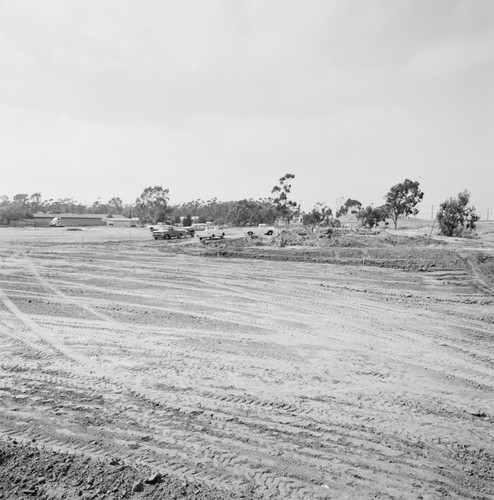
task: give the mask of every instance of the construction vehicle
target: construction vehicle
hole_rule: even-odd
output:
[[[50,221],[49,226],[50,227],[64,227],[64,223],[63,225],[62,220],[60,217],[55,217]]]

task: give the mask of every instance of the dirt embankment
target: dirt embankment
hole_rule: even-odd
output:
[[[486,281],[491,285],[494,285],[494,256],[481,252],[474,252],[471,257],[473,261],[474,265],[478,270],[482,278]]]
[[[426,236],[412,236],[391,234],[385,231],[373,233],[367,232],[340,232],[333,230],[330,234],[313,232],[305,230],[284,230],[272,237],[261,236],[252,238],[248,236],[217,241],[206,242],[202,245],[177,246],[162,249],[210,257],[257,259],[280,261],[323,263],[378,267],[423,272],[440,270],[464,272],[469,271],[477,273],[478,278],[486,282],[488,286],[494,285],[494,253],[472,249],[455,244],[450,244],[444,239],[431,239]]]

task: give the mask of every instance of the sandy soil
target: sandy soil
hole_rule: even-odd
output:
[[[36,498],[50,499],[189,498],[207,499],[252,498],[313,499],[321,498],[494,499],[494,289],[491,230],[480,240],[399,246],[395,243],[357,248],[275,246],[276,238],[201,244],[196,240],[154,241],[145,229],[92,229],[81,231],[30,229],[0,229],[0,499]]]

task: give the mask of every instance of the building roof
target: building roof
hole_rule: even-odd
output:
[[[137,221],[140,219],[137,217],[131,217],[133,218],[126,217],[119,215],[115,216],[111,216],[106,217],[106,216],[101,219],[104,221],[111,221],[115,222],[130,221]]]
[[[106,218],[108,214],[80,214],[66,213],[62,214],[52,213],[46,214],[48,213],[34,213],[33,216],[35,218],[47,218],[52,219],[56,217],[64,218],[81,219],[99,219]]]
[[[127,220],[132,219],[121,214],[114,214],[110,213],[110,214],[104,216],[104,218],[119,220]],[[135,219],[136,219],[136,217],[132,218]]]

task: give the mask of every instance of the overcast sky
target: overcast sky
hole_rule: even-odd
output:
[[[88,203],[119,196],[129,204],[147,187],[157,185],[169,188],[171,203],[216,197],[221,200],[267,197],[278,178],[288,172],[294,173],[293,196],[308,211],[318,200],[333,207],[340,196],[380,205],[389,187],[407,178],[420,181],[425,196],[421,216],[430,217],[431,207],[464,189],[471,190],[473,204],[482,211],[489,207],[494,219],[494,1],[488,0],[121,0],[0,0],[0,195],[41,192],[43,199],[69,197]]]

